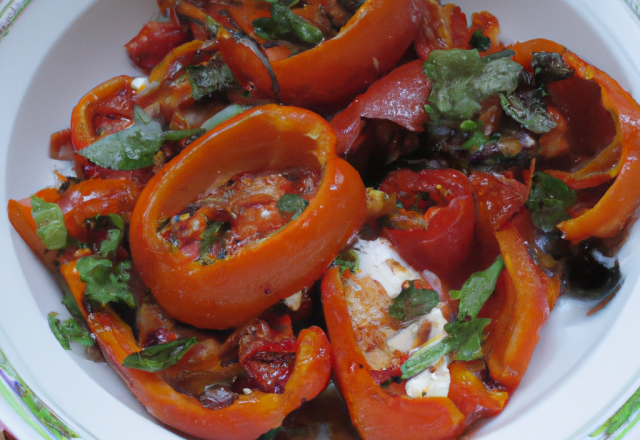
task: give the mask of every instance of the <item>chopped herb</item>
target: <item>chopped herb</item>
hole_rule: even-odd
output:
[[[43,242],[46,248],[52,250],[63,249],[67,244],[67,232],[63,214],[61,209],[57,204],[46,202],[42,199],[35,196],[31,196],[32,216],[36,225],[36,232],[38,236]]]
[[[406,286],[404,284],[401,292],[393,301],[389,307],[389,314],[397,320],[404,321],[416,318],[424,315],[430,312],[439,302],[439,295],[433,290],[416,287],[415,281],[409,281]]]
[[[229,89],[235,82],[232,72],[222,58],[218,56],[214,56],[206,65],[195,65],[186,67],[186,72],[191,88],[192,96],[196,101],[215,92]]]
[[[113,302],[118,302],[123,303],[131,308],[135,308],[135,300],[130,290],[128,283],[130,278],[129,271],[131,267],[131,262],[127,260],[114,265],[110,260],[96,258],[92,256],[87,256],[77,260],[75,269],[79,272],[81,281],[85,282],[87,286],[85,293],[86,298],[93,304],[100,306]]]
[[[204,264],[211,264],[215,261],[209,255],[211,247],[218,241],[222,238],[220,230],[224,223],[220,222],[214,222],[209,224],[205,230],[201,235],[201,240],[199,248],[200,261]]]
[[[306,207],[308,206],[309,202],[298,195],[294,194],[284,194],[277,203],[277,207],[281,215],[283,216],[287,213],[293,213],[291,220],[294,220],[299,217]]]
[[[451,290],[450,295],[452,299],[460,300],[459,307],[459,314],[464,317],[476,318],[480,310],[486,301],[493,292],[499,275],[504,267],[504,261],[502,256],[498,256],[492,265],[484,271],[476,272],[469,277],[460,290]]]
[[[261,435],[257,440],[275,440],[277,434],[280,430],[280,427],[273,429]]]
[[[256,33],[260,37],[267,40],[272,40],[285,39],[289,36],[295,36],[303,42],[314,45],[320,43],[324,38],[321,31],[303,18],[295,14],[285,5],[274,0],[270,2],[271,4],[271,16],[258,18],[252,22]]]
[[[349,270],[352,274],[359,270],[359,257],[357,253],[353,250],[349,250],[341,253],[336,258],[333,263],[333,264],[339,268],[340,275],[343,275],[346,270]]]
[[[479,359],[482,355],[481,344],[484,338],[483,329],[492,321],[487,318],[476,318],[469,321],[450,323],[445,325],[445,329],[448,333],[456,336],[458,343],[456,348],[453,349],[452,360],[459,361],[467,361]]]
[[[477,149],[482,147],[486,144],[493,141],[494,139],[493,137],[489,138],[489,137],[484,136],[483,131],[477,130],[473,132],[471,137],[460,146],[460,148],[466,150],[470,150]]]
[[[576,201],[576,192],[570,188],[561,180],[543,172],[535,172],[533,179],[534,183],[530,193],[529,198],[525,206],[531,212],[533,224],[545,232],[550,232],[554,231],[557,224],[570,218],[567,211]]]
[[[480,57],[477,49],[469,50],[453,49],[444,51],[440,50],[432,51],[428,59],[424,64],[424,72],[433,82],[429,100],[430,105],[434,111],[429,114],[433,116],[440,116],[451,119],[470,119],[481,110],[480,102],[488,97],[500,92],[511,93],[516,90],[520,73],[523,69],[521,65],[503,55],[498,58]]]
[[[190,338],[185,338],[177,339],[167,343],[149,346],[138,352],[130,355],[125,358],[122,364],[123,366],[139,370],[154,372],[162,371],[179,362],[182,358],[198,341],[194,336]]]
[[[476,49],[480,52],[485,52],[491,47],[492,41],[490,37],[484,35],[482,30],[476,30],[472,35],[470,39],[469,44],[472,48]]]
[[[478,124],[471,120],[465,120],[460,124],[460,128],[465,131],[469,131],[472,132],[478,129]]]
[[[574,71],[565,61],[562,56],[556,53],[538,52],[540,53],[533,53],[532,67],[537,87],[538,86],[546,85],[553,82],[573,77]]]
[[[201,128],[206,130],[210,130],[216,126],[236,115],[241,113],[253,107],[247,105],[231,104],[209,119],[202,124]]]
[[[85,322],[85,318],[77,304],[76,300],[71,294],[67,292],[61,302],[66,308],[74,319],[75,319],[79,322]]]
[[[107,237],[101,242],[99,251],[100,255],[106,258],[110,254],[116,252],[124,236],[124,222],[122,218],[118,215],[114,214],[109,214],[108,218],[110,219],[112,224],[117,228],[115,229],[109,229],[107,233]]]
[[[554,128],[556,124],[548,113],[545,103],[537,94],[529,94],[523,99],[514,94],[509,95],[508,97],[501,93],[499,94],[501,105],[505,113],[534,133],[545,133]]]
[[[89,332],[80,327],[74,318],[70,318],[62,322],[57,318],[58,314],[54,312],[48,313],[48,319],[49,325],[54,335],[61,345],[66,350],[70,350],[70,341],[76,342],[84,346],[94,346],[94,341]]]
[[[116,170],[133,170],[153,165],[153,157],[161,147],[165,139],[178,140],[202,133],[200,129],[163,132],[161,124],[148,116],[142,108],[134,105],[134,124],[123,130],[104,137],[91,144],[77,153],[87,158],[99,166]]]

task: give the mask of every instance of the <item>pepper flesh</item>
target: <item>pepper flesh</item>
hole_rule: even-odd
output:
[[[203,328],[223,329],[238,325],[256,316],[270,306],[309,285],[321,275],[342,247],[366,219],[365,190],[359,175],[347,162],[335,156],[335,135],[325,120],[313,113],[301,109],[270,105],[252,109],[229,120],[190,145],[152,179],[142,193],[131,217],[130,238],[132,256],[143,280],[161,306],[176,319]],[[322,167],[323,173],[317,193],[301,215],[275,234],[227,259],[205,266],[191,260],[172,248],[156,233],[158,220],[176,214],[209,188],[222,184],[241,172],[281,169],[298,166]]]
[[[75,260],[61,266],[61,272],[99,345],[106,360],[150,413],[161,421],[190,435],[213,440],[253,440],[262,434],[281,425],[282,421],[287,414],[300,406],[304,401],[312,399],[327,386],[330,373],[330,346],[324,333],[317,327],[301,330],[297,340],[298,346],[294,368],[282,394],[265,393],[255,390],[249,395],[240,395],[232,405],[216,410],[207,409],[195,398],[178,392],[154,373],[123,367],[122,363],[126,357],[141,350],[129,326],[107,307],[102,311],[89,313],[84,305],[84,293],[86,286],[80,279],[79,274],[75,269]]]

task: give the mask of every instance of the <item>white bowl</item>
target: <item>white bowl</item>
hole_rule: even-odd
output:
[[[155,0],[58,0],[32,3],[13,24],[8,35],[0,41],[0,206],[6,207],[9,198],[20,199],[54,183],[53,171],[62,164],[48,158],[49,134],[69,126],[70,111],[82,95],[101,82],[119,74],[139,75],[126,56],[123,46],[149,20],[157,16]],[[617,409],[640,383],[640,351],[627,342],[640,332],[640,285],[639,230],[636,226],[619,256],[626,283],[610,305],[592,317],[585,316],[592,304],[561,298],[542,334],[526,376],[503,413],[484,426],[473,439],[555,439],[584,438]],[[176,439],[176,435],[152,419],[108,366],[87,361],[82,352],[65,352],[49,331],[46,316],[51,310],[65,315],[58,286],[12,229],[5,214],[0,216],[0,247],[2,254],[0,269],[0,347],[18,373],[47,406],[83,438],[112,439]],[[542,37],[558,41],[611,75],[640,99],[640,23],[623,0],[536,0],[461,0],[465,13],[487,9],[499,18],[504,42]],[[0,398],[0,419],[21,440],[42,437]]]

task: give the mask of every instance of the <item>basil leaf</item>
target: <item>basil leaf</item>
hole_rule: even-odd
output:
[[[52,312],[48,314],[48,319],[49,325],[54,335],[65,350],[70,350],[70,341],[73,341],[88,347],[94,345],[94,341],[89,332],[80,327],[73,317],[63,322],[57,319],[58,313]]]
[[[524,100],[516,95],[505,96],[503,93],[499,94],[501,105],[505,113],[534,133],[545,133],[556,127],[556,124],[548,113],[546,106],[543,101],[534,95],[530,95]]]
[[[67,243],[67,232],[63,214],[61,209],[57,204],[46,202],[42,199],[32,195],[31,198],[32,216],[36,225],[36,232],[38,236],[43,242],[46,248],[52,250],[64,249]]]
[[[334,261],[333,264],[339,268],[340,275],[342,276],[346,270],[350,270],[351,273],[354,273],[359,270],[359,258],[358,253],[353,250],[349,250],[338,255]]]
[[[201,125],[201,128],[207,131],[222,123],[231,118],[253,107],[246,105],[231,104],[206,121]]]
[[[568,209],[575,204],[577,196],[575,191],[567,186],[563,181],[548,174],[541,172],[535,172],[533,178],[534,182],[528,200],[524,206],[531,212],[533,224],[545,232],[550,232],[554,231],[557,224],[570,218],[567,212]]]
[[[298,195],[294,194],[284,194],[277,203],[277,207],[281,215],[284,216],[285,213],[294,213],[291,219],[292,221],[299,217],[306,207],[308,206],[309,202]]]
[[[407,379],[416,375],[428,368],[440,359],[444,355],[453,351],[461,349],[460,353],[461,359],[470,358],[476,359],[480,350],[480,344],[483,338],[483,330],[490,321],[488,318],[477,318],[470,321],[446,325],[445,330],[451,333],[435,344],[424,347],[416,352],[401,366],[402,378]]]
[[[134,124],[120,131],[104,137],[77,152],[99,166],[116,170],[133,170],[153,165],[153,158],[160,148],[165,140],[179,140],[203,132],[199,129],[163,132],[161,124],[148,116],[144,110],[138,106],[134,106]]]
[[[198,341],[194,336],[190,338],[185,338],[177,339],[167,343],[149,346],[138,352],[130,355],[125,358],[122,364],[123,366],[135,369],[152,372],[162,371],[179,362],[182,358]]]
[[[204,264],[211,264],[215,261],[209,255],[211,247],[218,241],[221,239],[221,234],[219,234],[220,230],[224,223],[220,222],[214,222],[209,224],[205,230],[201,235],[202,242],[200,242],[199,249],[200,261]]]
[[[480,310],[486,301],[493,292],[499,275],[504,267],[504,261],[502,256],[498,256],[491,266],[484,271],[476,272],[469,277],[460,290],[451,290],[450,295],[452,299],[460,300],[459,307],[459,315],[476,318]]]
[[[573,77],[574,71],[565,61],[562,56],[556,53],[538,52],[540,53],[533,53],[532,66],[534,74],[536,85],[540,86],[549,84],[553,82]]]
[[[406,289],[404,286],[401,292],[393,301],[389,307],[389,314],[396,319],[402,321],[413,319],[424,315],[430,312],[439,302],[439,296],[434,290],[418,288],[415,285],[415,281],[409,281]]]
[[[280,427],[273,429],[261,435],[257,440],[275,440],[277,434],[280,430]]]
[[[492,42],[491,38],[484,35],[482,30],[476,30],[472,35],[470,39],[469,44],[472,48],[476,49],[480,52],[484,52],[488,50],[491,46]]]
[[[271,5],[271,16],[258,18],[252,22],[255,31],[258,36],[267,40],[272,40],[283,39],[288,36],[294,35],[303,42],[314,45],[320,43],[324,38],[321,31],[303,18],[295,14],[286,5],[273,1]]]
[[[432,51],[428,59],[424,64],[424,72],[433,82],[429,99],[433,112],[429,115],[455,119],[470,119],[481,110],[480,102],[490,96],[500,92],[511,93],[516,89],[522,66],[514,61],[504,57],[496,59],[487,57],[481,58],[477,49],[469,50],[454,49],[445,51],[439,50]]]
[[[124,261],[114,266],[110,260],[94,258],[93,256],[79,258],[76,263],[76,270],[79,272],[81,281],[86,283],[85,297],[93,304],[103,306],[111,302],[118,302],[123,303],[131,308],[135,308],[135,300],[130,290],[128,283],[130,276],[128,272],[131,267],[131,261]]]
[[[235,82],[233,75],[228,66],[221,57],[215,56],[205,65],[194,65],[186,67],[186,72],[191,88],[192,96],[196,101],[215,92],[229,89]]]
[[[61,302],[66,308],[74,319],[75,319],[79,322],[85,322],[85,318],[77,304],[75,299],[71,294],[67,292]]]

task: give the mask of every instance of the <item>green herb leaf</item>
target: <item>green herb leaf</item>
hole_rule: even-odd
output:
[[[84,346],[93,346],[94,342],[89,332],[88,332],[78,325],[74,318],[70,318],[63,322],[57,319],[58,314],[54,312],[48,313],[48,319],[49,325],[54,335],[65,350],[70,350],[70,341],[76,342]]]
[[[452,324],[446,324],[445,329],[449,334],[445,337],[435,344],[426,346],[416,352],[400,367],[403,374],[402,378],[407,379],[416,375],[428,368],[440,359],[444,355],[453,351],[461,349],[454,357],[459,356],[459,360],[470,359],[476,359],[480,350],[480,344],[483,338],[483,330],[490,321],[488,318],[477,318],[470,321]]]
[[[286,213],[294,213],[291,219],[292,221],[299,217],[306,207],[308,206],[309,202],[298,195],[294,194],[284,194],[280,199],[277,204],[277,208],[282,216]]]
[[[395,298],[389,307],[389,314],[396,319],[402,321],[413,319],[424,315],[430,312],[439,302],[439,296],[434,290],[418,288],[415,285],[415,281],[409,281],[408,287],[402,289],[401,293]]]
[[[469,44],[472,48],[476,49],[480,52],[485,52],[491,47],[492,41],[490,37],[484,35],[482,30],[476,30],[472,35]]]
[[[444,51],[438,50],[432,51],[428,59],[424,64],[424,70],[426,74],[433,82],[429,100],[432,108],[443,117],[453,119],[470,119],[481,110],[480,102],[490,96],[500,92],[511,93],[516,89],[522,66],[509,58],[504,57],[496,59],[487,57],[481,58],[477,49],[469,50],[453,49]]]
[[[125,129],[102,138],[79,151],[78,154],[87,158],[99,166],[116,170],[133,170],[153,165],[153,157],[161,147],[165,139],[178,140],[195,135],[203,131],[199,129],[163,132],[161,124],[148,116],[142,108],[134,105],[134,124]]]
[[[499,275],[504,267],[504,261],[502,256],[498,256],[491,266],[485,270],[472,274],[464,284],[460,290],[451,290],[450,295],[452,299],[460,300],[459,307],[459,315],[472,318],[476,318],[480,310],[486,301],[493,292]]]
[[[303,18],[293,13],[286,5],[276,2],[271,2],[271,18],[264,17],[256,19],[252,23],[256,33],[259,37],[269,40],[285,39],[286,37],[294,35],[302,41],[306,43],[314,45],[320,43],[324,38],[321,31]]]
[[[67,292],[61,302],[66,308],[74,319],[79,322],[85,322],[85,318],[71,293]]]
[[[538,53],[533,53],[532,67],[535,77],[536,85],[540,86],[549,84],[553,82],[573,77],[574,71],[564,60],[560,54],[554,53],[540,52]]]
[[[52,250],[63,249],[67,243],[67,232],[63,214],[61,209],[56,203],[49,203],[40,198],[35,196],[31,196],[32,216],[36,224],[36,232],[38,236],[43,242],[46,248]]]
[[[76,269],[80,275],[80,279],[87,284],[85,295],[90,302],[99,306],[103,306],[111,302],[120,302],[125,304],[131,308],[135,308],[135,300],[130,290],[128,283],[130,276],[128,272],[131,267],[131,261],[124,261],[115,265],[109,260],[96,258],[92,256],[79,258],[76,263]]]
[[[539,228],[545,232],[552,232],[555,228],[557,224],[570,218],[566,210],[576,203],[576,192],[567,186],[563,181],[543,172],[536,172],[533,177],[534,183],[530,193],[529,198],[525,206],[531,213],[533,223]]]
[[[215,92],[227,90],[235,84],[235,80],[231,71],[222,58],[218,56],[214,56],[206,65],[194,65],[186,67],[186,72],[191,88],[192,96],[196,101]]]
[[[514,94],[507,96],[501,93],[499,95],[502,107],[505,113],[534,133],[545,133],[556,127],[556,124],[551,117],[548,112],[544,101],[532,93],[524,100]]]
[[[161,371],[179,362],[182,358],[198,341],[194,336],[190,338],[185,338],[177,339],[167,343],[149,346],[138,352],[130,355],[125,358],[122,364],[123,366],[139,370],[154,372]]]
[[[231,104],[209,119],[202,124],[201,128],[207,131],[213,128],[229,119],[253,107],[246,105]]]
[[[468,150],[477,149],[482,147],[486,144],[492,141],[494,139],[484,136],[483,131],[477,130],[473,132],[471,137],[460,146],[461,149]]]
[[[275,440],[277,434],[280,430],[280,427],[271,430],[261,435],[257,440]]]
[[[338,255],[334,261],[333,264],[339,268],[340,275],[342,276],[347,269],[352,273],[354,273],[359,270],[359,258],[358,253],[353,250],[349,250]]]
[[[220,222],[214,222],[209,224],[205,230],[201,235],[201,240],[199,248],[200,261],[204,264],[212,264],[215,260],[211,258],[209,254],[212,246],[223,237],[219,232],[224,223]]]

